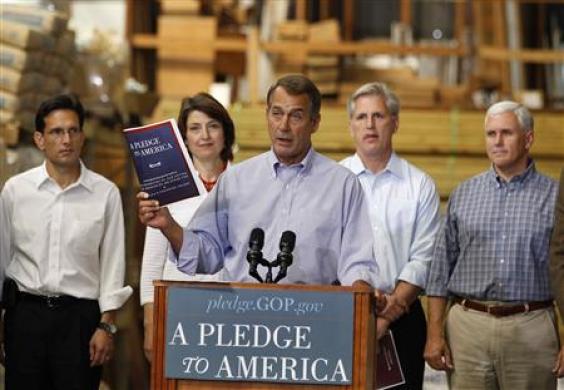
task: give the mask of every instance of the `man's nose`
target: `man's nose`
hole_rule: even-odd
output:
[[[71,135],[70,131],[63,131],[62,137],[62,141],[65,143],[70,143],[71,141]]]
[[[290,120],[290,116],[289,114],[285,114],[282,118],[280,124],[280,130],[286,131],[289,130],[290,126],[289,124]]]

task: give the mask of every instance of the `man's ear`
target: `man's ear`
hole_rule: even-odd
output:
[[[45,149],[44,142],[45,142],[44,138],[44,134],[38,131],[35,131],[34,134],[33,138],[35,143],[39,150],[43,151]]]
[[[317,114],[317,116],[313,118],[312,119],[312,129],[311,133],[313,134],[314,133],[318,130],[321,119],[321,115],[319,114]]]
[[[393,133],[396,134],[399,128],[399,124],[400,120],[399,121],[399,116],[393,116],[392,119],[394,123],[394,128]]]

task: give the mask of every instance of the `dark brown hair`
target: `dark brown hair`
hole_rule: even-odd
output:
[[[224,142],[224,147],[220,154],[221,159],[226,162],[233,160],[233,153],[232,148],[235,141],[235,133],[234,124],[227,110],[213,97],[207,93],[201,92],[193,96],[185,98],[182,101],[178,117],[178,125],[183,137],[186,138],[186,125],[189,114],[193,111],[199,111],[220,122],[223,128]]]
[[[78,117],[80,130],[82,130],[84,122],[85,114],[84,108],[76,95],[72,94],[60,94],[43,101],[37,111],[35,118],[35,130],[43,134],[45,127],[45,118],[52,112],[58,110],[70,110],[76,113]]]
[[[321,105],[321,95],[318,89],[313,82],[306,77],[300,74],[290,74],[278,79],[269,89],[267,93],[267,105],[270,109],[271,103],[272,95],[277,87],[281,87],[289,94],[294,96],[296,95],[307,94],[310,102],[310,109],[309,111],[311,119],[317,118],[319,116]]]

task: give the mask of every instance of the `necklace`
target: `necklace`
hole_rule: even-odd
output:
[[[218,178],[217,177],[214,179],[209,181],[204,179],[200,173],[198,173],[198,175],[204,185],[205,188],[207,192],[210,192],[213,188],[216,183]],[[227,163],[224,163],[224,164],[221,170],[220,175],[227,167]]]
[[[205,188],[207,192],[210,192],[213,188],[217,181],[217,178],[213,180],[209,181],[205,180],[200,174],[199,177],[203,183]]]

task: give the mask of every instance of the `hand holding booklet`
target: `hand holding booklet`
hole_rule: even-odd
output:
[[[405,383],[405,378],[400,363],[393,335],[391,330],[388,330],[378,342],[378,351],[376,359],[376,364],[375,371],[376,379],[375,390],[382,390],[397,386]]]
[[[123,129],[130,154],[133,160],[142,191],[147,192],[152,199],[158,200],[161,206],[176,202],[185,199],[197,196],[205,192],[203,185],[198,178],[194,167],[174,119],[164,121],[135,128]]]

